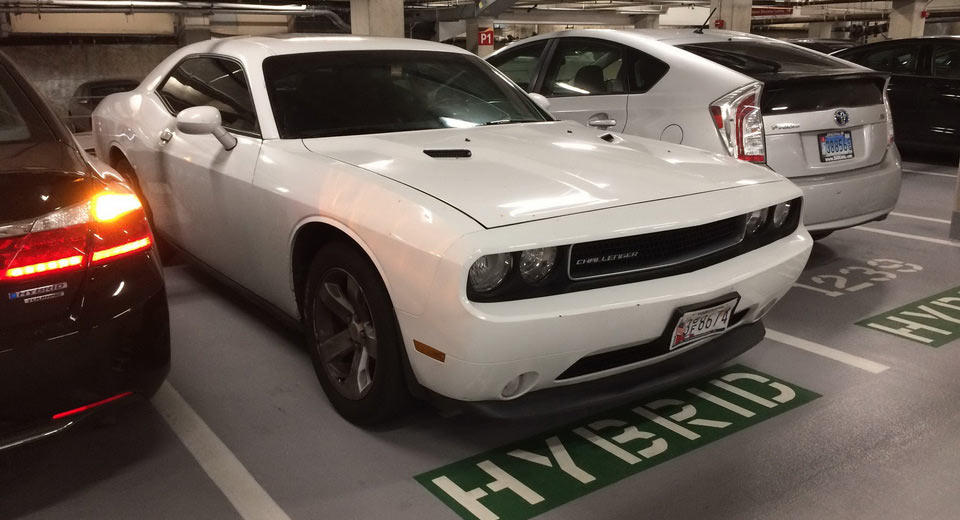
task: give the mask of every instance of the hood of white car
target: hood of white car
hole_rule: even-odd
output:
[[[306,139],[303,144],[310,150],[393,179],[439,199],[467,214],[485,227],[490,228],[582,212],[783,180],[764,168],[696,149],[652,140],[618,135],[610,143],[599,136],[599,132],[568,121],[542,123],[497,125],[482,127],[404,132],[359,136]],[[464,154],[468,149],[470,157],[447,158],[428,155]]]

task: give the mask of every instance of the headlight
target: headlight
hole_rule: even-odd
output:
[[[483,256],[472,265],[469,271],[468,280],[471,288],[478,292],[488,292],[493,290],[500,286],[509,274],[513,266],[513,256],[508,253],[502,253]]]
[[[757,210],[750,213],[747,218],[746,227],[746,234],[748,237],[756,234],[763,226],[767,218],[768,208]]]
[[[521,276],[524,281],[530,284],[536,283],[547,277],[552,271],[556,263],[557,251],[556,247],[550,247],[546,248],[542,248],[526,250],[521,253],[518,267]]]
[[[791,207],[791,202],[785,202],[776,205],[773,209],[772,214],[772,224],[775,229],[779,229],[785,222],[790,213]]]

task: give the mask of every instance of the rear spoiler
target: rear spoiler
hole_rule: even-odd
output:
[[[825,83],[839,81],[873,79],[883,86],[890,77],[890,73],[870,70],[854,70],[844,69],[805,73],[761,73],[751,74],[752,77],[764,83],[765,87],[793,85],[807,83]]]

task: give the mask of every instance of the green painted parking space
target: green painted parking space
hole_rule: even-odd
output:
[[[960,338],[960,286],[946,291],[862,320],[855,324],[874,330],[897,336],[911,341],[933,347],[939,347]]]
[[[582,496],[800,406],[819,397],[816,393],[741,365],[734,365],[703,379],[626,406],[417,475],[416,480],[465,520],[519,520],[528,519]]]

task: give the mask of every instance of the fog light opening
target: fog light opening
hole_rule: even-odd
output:
[[[504,386],[501,392],[501,396],[505,399],[513,399],[521,396],[531,389],[537,381],[539,375],[535,372],[527,372],[512,379]]]

